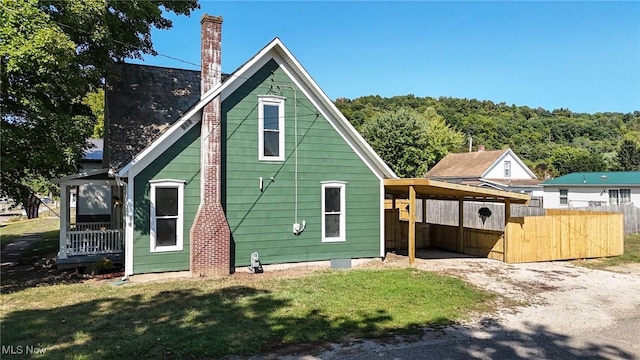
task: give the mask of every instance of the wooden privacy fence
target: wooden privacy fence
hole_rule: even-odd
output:
[[[459,226],[424,223],[416,223],[416,248],[427,248],[432,247],[476,256],[492,258],[510,263],[561,260],[617,256],[623,253],[624,236],[623,231],[623,215],[619,213],[596,212],[595,211],[559,210],[548,210],[546,216],[511,217],[503,231],[471,228],[465,226],[463,233],[462,252],[458,247]],[[408,244],[408,221],[400,221],[401,213],[399,209],[386,209],[385,214],[385,242],[388,249],[406,249]]]
[[[464,227],[488,230],[503,231],[505,222],[504,217],[504,209],[505,205],[501,203],[478,202],[464,201],[464,218],[463,223]],[[427,223],[454,226],[458,226],[458,201],[438,200],[426,200]],[[544,209],[537,207],[530,207],[525,205],[515,204],[511,204],[511,216],[540,216],[544,215]],[[400,210],[400,220],[409,221],[408,208],[409,200],[403,199],[396,199],[396,208]],[[422,199],[416,199],[416,222],[422,222]],[[491,215],[483,222],[479,215],[478,211],[485,206],[491,211]],[[385,202],[385,209],[392,209],[392,200],[387,199]]]
[[[624,222],[624,234],[633,234],[640,233],[640,207],[637,207],[633,204],[624,204],[620,205],[615,205],[599,206],[583,208],[577,208],[571,209],[582,212],[586,211],[597,212],[618,212],[623,214]]]
[[[512,263],[603,257],[622,255],[624,242],[623,225],[623,215],[619,213],[555,210],[548,209],[547,216],[510,218],[505,229],[506,246],[505,251],[505,262]]]
[[[504,229],[504,203],[464,202],[464,226],[472,228],[501,231]],[[574,208],[563,211],[596,212],[618,212],[623,214],[624,222],[624,234],[631,234],[640,233],[640,208],[631,203],[621,205],[615,205],[579,208]],[[427,223],[456,226],[458,213],[458,201],[427,200]],[[545,215],[545,210],[540,207],[534,207],[517,204],[511,204],[511,217],[540,216]],[[396,199],[396,206],[400,211],[400,219],[408,222],[408,212],[407,208],[409,201],[405,199]],[[486,218],[484,224],[478,214],[478,210],[482,207],[488,207],[492,213],[491,217]],[[416,221],[422,222],[422,199],[416,199]],[[385,209],[391,209],[393,201],[386,199],[385,204]]]
[[[386,249],[406,250],[408,247],[408,233],[409,225],[408,221],[401,221],[399,215],[400,209],[385,209],[385,241]],[[416,248],[426,248],[430,246],[429,241],[429,224],[416,223]]]
[[[504,248],[504,239],[502,231],[498,231],[469,228],[464,228],[463,237],[463,253],[466,254],[481,257],[486,257],[498,260],[503,260]],[[431,224],[429,234],[430,246],[454,252],[457,252],[457,246],[456,239],[458,235],[458,226],[439,225]]]

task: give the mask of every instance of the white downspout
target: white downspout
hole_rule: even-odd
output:
[[[135,175],[128,173],[128,178],[124,203],[126,216],[125,221],[125,236],[124,247],[125,269],[125,274],[122,280],[127,280],[130,275],[133,275],[133,251],[134,219],[133,215],[134,205],[133,201],[134,199],[134,183]]]
[[[60,227],[59,242],[59,246],[58,259],[66,259],[67,257],[66,251],[67,233],[69,228],[70,216],[69,206],[70,208],[69,199],[69,186],[66,184],[61,184],[60,213]]]

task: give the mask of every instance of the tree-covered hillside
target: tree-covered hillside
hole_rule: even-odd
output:
[[[387,98],[376,96],[367,96],[355,99],[340,98],[335,101],[336,105],[350,121],[374,147],[392,167],[398,161],[378,146],[387,146],[379,143],[367,128],[384,119],[389,122],[389,112],[396,112],[405,107],[421,114],[435,110],[444,120],[449,127],[463,135],[467,142],[450,151],[455,152],[468,151],[469,137],[475,147],[481,144],[488,150],[510,147],[542,178],[561,175],[577,171],[624,170],[640,170],[640,111],[625,114],[612,112],[591,114],[574,112],[563,108],[550,111],[542,108],[532,108],[488,101],[444,97],[436,98],[429,97],[421,98],[410,95]],[[431,161],[427,166],[431,167],[445,155],[438,155],[435,162]],[[420,168],[412,175],[419,176],[424,169]],[[398,143],[407,143],[408,139],[398,139]],[[402,127],[403,122],[397,124]]]

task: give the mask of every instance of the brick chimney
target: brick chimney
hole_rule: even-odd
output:
[[[485,145],[478,145],[478,147],[477,151],[480,152],[485,151]]]
[[[221,101],[219,95],[204,107],[202,116],[201,133],[201,198],[199,207],[190,232],[190,269],[192,276],[225,276],[231,273],[230,230],[221,203],[220,193],[221,189]],[[205,14],[201,20],[201,93],[204,94],[221,83],[221,37],[222,17],[209,16]]]

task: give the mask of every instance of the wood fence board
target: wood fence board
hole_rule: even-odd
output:
[[[621,255],[623,251],[624,236],[623,231],[623,215],[614,213],[572,213],[550,212],[547,216],[539,217],[526,217],[518,219],[511,218],[506,229],[506,239],[509,249],[506,255],[507,262],[511,263],[573,259],[603,257]]]
[[[533,216],[511,217],[504,230],[480,229],[464,226],[463,254],[487,257],[513,263],[617,256],[623,253],[626,224],[623,213],[601,211],[548,209],[545,216]],[[447,224],[424,223],[416,222],[416,248],[434,247],[449,251],[457,251],[456,242],[458,234],[456,213],[455,219],[446,219]],[[385,209],[385,242],[388,249],[407,249],[408,241],[408,221],[402,221],[402,203],[399,199],[400,209]],[[426,213],[428,223],[432,213],[440,218],[442,214],[429,208]],[[415,217],[420,217],[422,213],[420,205],[415,207],[421,212]],[[457,213],[457,202],[455,209]]]

